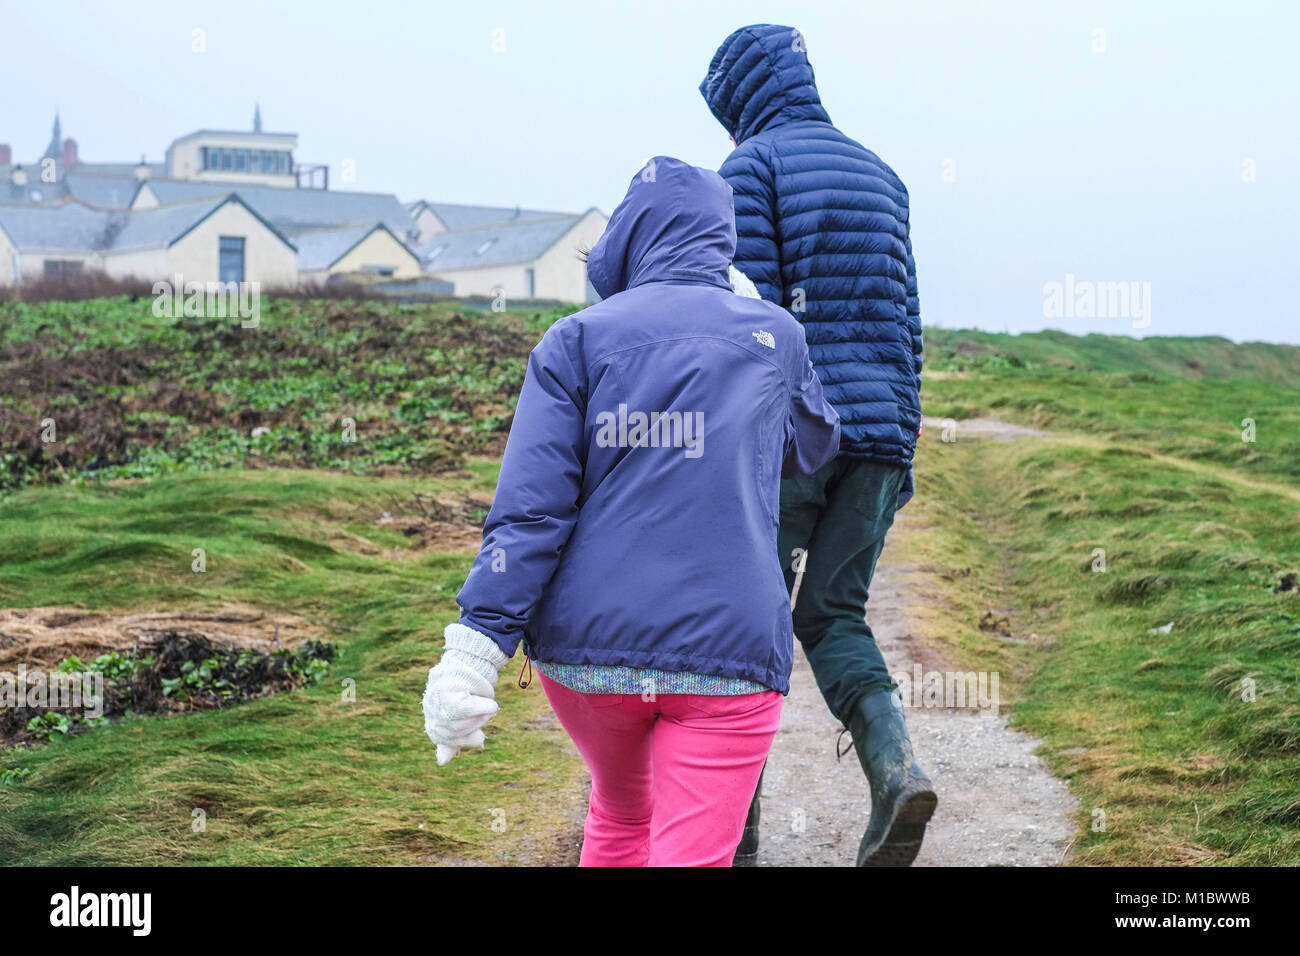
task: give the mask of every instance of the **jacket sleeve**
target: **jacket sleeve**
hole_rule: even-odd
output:
[[[495,499],[485,524],[482,547],[457,598],[462,611],[461,622],[491,637],[507,655],[514,655],[530,615],[552,577],[576,521],[586,456],[585,429],[587,383],[583,364],[574,358],[573,325],[563,320],[552,327],[531,354],[503,458]]]
[[[910,221],[907,225],[908,234],[906,241],[907,291],[907,303],[906,310],[908,329],[910,333],[917,388],[920,389],[923,354],[923,341],[921,321],[919,311],[919,298],[915,264],[910,235]]]
[[[825,399],[820,381],[810,361],[805,343],[801,332],[800,337],[801,355],[796,367],[795,385],[790,392],[790,415],[787,423],[785,453],[782,470],[782,479],[811,474],[835,457],[839,449],[841,429],[840,419],[834,407]]]
[[[780,305],[785,305],[776,222],[774,177],[771,166],[756,148],[746,144],[736,148],[718,171],[732,188],[738,242],[733,264],[754,283],[762,298]]]

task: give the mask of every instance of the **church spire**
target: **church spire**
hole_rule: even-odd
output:
[[[58,161],[62,160],[62,151],[63,142],[61,130],[61,122],[57,110],[52,129],[52,138],[46,150],[42,156],[42,159],[49,158]]]
[[[255,111],[253,121],[253,131],[256,133],[262,133],[262,121],[260,111],[260,104],[255,104]]]

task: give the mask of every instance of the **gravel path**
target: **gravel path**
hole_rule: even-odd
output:
[[[966,710],[909,708],[908,721],[917,757],[935,784],[940,799],[916,866],[1054,865],[1062,862],[1075,831],[1070,816],[1077,804],[1063,781],[1054,777],[1034,752],[1041,742],[1009,727],[1005,718]],[[760,850],[755,866],[852,866],[869,814],[869,791],[854,752],[835,759],[839,722],[829,714],[797,641],[792,685],[765,775]],[[916,662],[926,670],[944,670],[907,630],[906,607],[923,598],[909,590],[900,569],[890,564],[888,547],[873,581],[868,617],[892,672],[911,674]],[[1035,435],[1035,431],[988,420],[959,423],[959,437],[1007,440]],[[891,537],[908,534],[908,510],[900,512]],[[932,426],[938,438],[939,421],[927,421],[927,439]]]

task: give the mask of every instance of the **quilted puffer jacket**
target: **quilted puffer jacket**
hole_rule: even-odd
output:
[[[842,423],[841,453],[910,466],[921,422],[920,393],[922,342],[916,275],[909,233],[909,197],[903,183],[882,160],[833,126],[821,102],[801,35],[791,27],[764,24],[740,28],[721,44],[699,89],[712,112],[738,144],[719,171],[733,189],[738,239],[735,266],[753,280],[763,298],[786,307],[803,324],[813,364]],[[910,479],[900,504],[910,496]]]

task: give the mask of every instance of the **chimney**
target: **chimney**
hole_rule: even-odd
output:
[[[135,169],[135,178],[139,181],[147,180],[151,174],[151,170],[146,160],[145,156],[142,155],[139,163]]]
[[[12,154],[10,145],[6,143],[0,143],[0,165],[10,165],[12,161]]]
[[[25,170],[21,165],[13,166],[11,173],[11,183],[16,186],[23,186],[27,185],[27,174]]]
[[[63,168],[65,173],[77,165],[78,161],[78,146],[76,140],[71,138],[66,138],[63,143]]]

